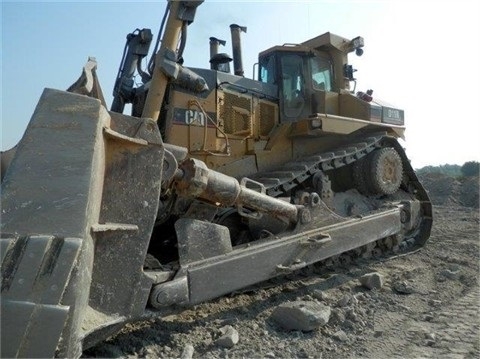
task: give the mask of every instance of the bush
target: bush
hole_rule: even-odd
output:
[[[463,164],[461,168],[461,172],[463,176],[468,177],[474,176],[478,176],[480,171],[480,163],[476,161],[468,161]]]
[[[422,168],[416,170],[417,175],[424,175],[432,173],[438,173],[443,174],[448,176],[457,177],[461,175],[461,168],[459,165],[453,164],[444,164],[446,165],[432,166],[426,166]]]

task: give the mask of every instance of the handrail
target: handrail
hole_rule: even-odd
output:
[[[199,154],[204,153],[209,154],[215,156],[231,156],[231,148],[229,142],[228,136],[218,125],[206,112],[203,107],[197,99],[193,99],[188,101],[189,108],[192,106],[196,106],[203,114],[207,120],[204,124],[204,136],[203,143],[201,151],[196,151],[190,152],[193,154]],[[218,152],[220,153],[210,151],[206,148],[208,132],[208,121],[210,121],[214,126],[225,138],[225,152]]]

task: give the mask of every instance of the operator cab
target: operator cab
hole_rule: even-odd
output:
[[[278,89],[281,122],[295,122],[299,120],[308,118],[317,113],[339,115],[339,95],[343,92],[349,92],[349,83],[354,80],[352,75],[353,71],[347,60],[348,53],[358,49],[363,46],[363,39],[359,37],[352,41],[330,33],[326,33],[298,45],[287,44],[282,46],[275,46],[259,54],[259,72],[258,77],[261,82],[277,85]]]
[[[293,47],[283,47],[260,57],[259,62],[259,80],[262,82],[277,85],[279,94],[280,105],[281,121],[296,121],[301,118],[307,118],[314,113],[334,113],[334,109],[328,109],[317,99],[325,96],[327,92],[332,92],[336,90],[333,77],[333,63],[326,57],[320,57],[319,54],[315,54],[301,46],[295,46]]]

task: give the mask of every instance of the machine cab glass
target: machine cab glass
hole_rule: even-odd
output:
[[[311,71],[312,84],[313,90],[320,91],[332,91],[332,84],[331,67],[330,62],[326,60],[318,57],[309,57],[309,63]]]

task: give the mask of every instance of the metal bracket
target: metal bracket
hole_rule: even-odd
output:
[[[266,194],[266,190],[265,186],[261,183],[253,180],[246,177],[245,177],[241,179],[240,183],[241,187],[247,188],[253,190],[254,190],[262,194]],[[242,204],[238,204],[237,207],[238,213],[242,216],[247,218],[258,219],[262,218],[262,213],[258,212],[246,212],[243,207]],[[249,183],[254,185],[253,188],[248,186]]]

